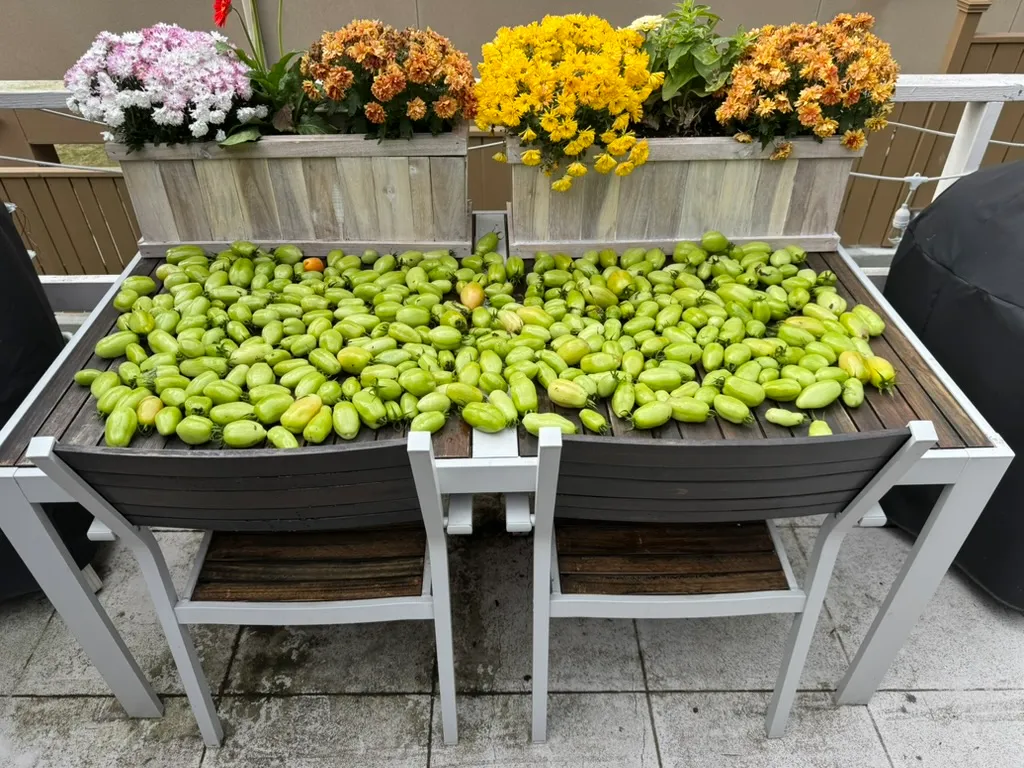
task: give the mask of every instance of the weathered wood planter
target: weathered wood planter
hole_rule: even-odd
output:
[[[697,239],[708,229],[718,229],[736,242],[765,239],[778,244],[797,244],[809,250],[832,251],[840,240],[835,230],[852,164],[861,153],[849,151],[835,139],[819,143],[812,138],[796,139],[790,159],[772,162],[758,144],[741,144],[730,138],[650,139],[650,160],[626,178],[592,172],[574,181],[572,190],[561,194],[550,189],[551,180],[537,168],[522,165],[520,142],[510,137],[507,149],[508,162],[512,165],[512,198],[509,214],[510,247],[521,251],[548,250],[575,253],[612,243],[621,248],[634,246],[667,247],[678,241]]]
[[[121,165],[142,234],[140,245],[144,252],[157,252],[176,243],[218,244],[243,239],[274,244],[295,243],[312,255],[339,246],[405,249],[412,245],[463,251],[469,248],[472,237],[467,175],[467,128],[464,124],[454,132],[436,136],[416,135],[412,140],[371,141],[360,135],[265,137],[255,143],[227,148],[211,143],[149,147],[130,154],[122,144],[107,144],[107,154]]]

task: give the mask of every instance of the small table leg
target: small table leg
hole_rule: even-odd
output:
[[[836,690],[835,699],[837,704],[867,704],[900,650],[997,486],[1009,464],[1010,458],[971,458],[954,484],[945,487],[858,650],[851,664]]]
[[[163,706],[93,592],[86,578],[77,566],[42,507],[28,502],[14,479],[0,480],[0,498],[3,504],[0,526],[42,589],[84,649],[128,715],[135,717],[160,717],[163,713]]]

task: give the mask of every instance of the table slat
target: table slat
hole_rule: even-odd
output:
[[[73,382],[73,374],[94,360],[93,350],[96,343],[109,332],[120,312],[112,306],[106,306],[79,338],[75,339],[76,346],[57,371],[50,386],[45,389],[34,402],[0,449],[0,466],[31,465],[22,457],[32,437],[47,435],[40,428],[48,423],[50,435],[66,419],[70,420],[79,409],[72,403],[59,409],[54,421],[48,422],[49,417],[62,404],[62,400],[70,393],[79,406],[88,397],[88,387],[80,387]],[[130,275],[148,275],[154,272],[159,263],[157,259],[140,259]]]
[[[961,448],[966,444],[959,430],[952,425],[958,413],[969,423],[973,424],[941,383],[937,379],[907,339],[891,321],[889,317],[838,255],[830,254],[830,259],[816,254],[808,258],[816,269],[830,268],[836,274],[847,298],[867,305],[882,316],[887,325],[886,332],[870,340],[873,348],[897,367],[897,381],[896,396],[901,396],[917,418],[932,421],[939,438],[938,448]],[[872,406],[877,408],[882,394],[867,386]],[[894,428],[906,425],[889,422],[879,414],[886,427]],[[922,385],[921,380],[927,381],[928,391]]]

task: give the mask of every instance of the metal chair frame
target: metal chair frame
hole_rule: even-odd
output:
[[[909,422],[910,437],[843,510],[825,517],[808,562],[803,588],[797,585],[772,520],[766,520],[787,580],[788,589],[756,592],[688,595],[629,595],[563,594],[560,589],[558,560],[554,531],[556,498],[563,440],[556,428],[543,428],[539,437],[538,468],[534,507],[533,588],[532,734],[534,742],[546,741],[550,619],[564,617],[654,619],[711,617],[785,613],[795,614],[766,719],[766,735],[771,738],[783,735],[843,537],[938,439],[931,422]]]
[[[206,745],[219,747],[224,734],[208,684],[186,624],[306,625],[321,624],[345,624],[405,620],[434,620],[444,742],[457,743],[454,665],[448,560],[442,504],[430,435],[423,432],[410,432],[408,440],[408,453],[427,540],[421,596],[315,602],[268,602],[196,601],[190,600],[212,535],[207,531],[195,561],[183,597],[177,594],[167,564],[150,527],[134,525],[55,454],[56,441],[52,438],[33,438],[26,454],[38,468],[126,543],[138,562]]]

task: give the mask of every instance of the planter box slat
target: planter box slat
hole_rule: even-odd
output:
[[[372,249],[382,253],[400,253],[407,250],[449,250],[460,256],[468,256],[472,251],[472,243],[468,241],[426,241],[400,242],[380,240],[344,241],[294,240],[289,243],[300,248],[307,257],[325,257],[331,250],[342,249],[347,253],[359,253],[365,250]],[[176,242],[148,243],[140,242],[138,249],[144,258],[152,258],[163,257],[166,249],[182,243]],[[229,247],[232,241],[223,239],[207,241],[187,241],[203,248],[209,252],[216,253]],[[260,240],[256,238],[253,242],[260,246],[272,250],[283,242],[278,239]]]
[[[389,243],[405,250],[411,244],[464,251],[471,243],[466,150],[466,125],[453,133],[377,143],[357,136],[266,137],[253,145],[224,149],[212,144],[179,145],[148,148],[128,154],[121,145],[107,145],[110,157],[120,160],[142,233],[141,245],[171,245],[184,242],[230,242],[238,239],[282,243]]]
[[[650,161],[625,178],[591,172],[575,181],[571,191],[561,194],[550,189],[551,180],[537,168],[521,164],[522,148],[515,136],[509,138],[507,155],[512,168],[513,190],[510,218],[510,244],[512,248],[548,250],[580,250],[573,241],[580,239],[593,247],[624,247],[624,243],[645,246],[696,239],[707,229],[718,229],[734,240],[769,240],[782,244],[812,243],[820,249],[834,248],[839,239],[834,230],[841,208],[848,174],[858,153],[848,151],[835,140],[796,139],[790,159],[772,162],[758,144],[741,144],[730,138],[677,139],[651,139]]]
[[[416,134],[409,140],[387,140],[382,142],[359,135],[322,135],[265,137],[256,142],[224,148],[214,143],[148,146],[139,151],[129,152],[123,144],[106,144],[107,152],[112,160],[121,161],[166,160],[212,160],[260,158],[264,159],[324,157],[465,156],[467,148],[468,127],[437,135]]]

